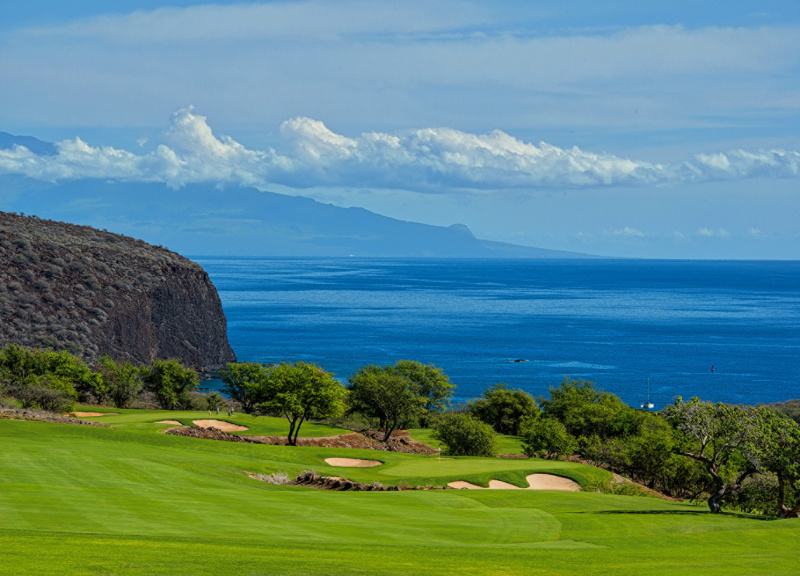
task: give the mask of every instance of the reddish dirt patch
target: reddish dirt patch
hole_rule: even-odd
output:
[[[389,440],[385,442],[369,436],[367,434],[383,437],[381,434],[370,432],[358,433],[354,432],[346,434],[324,437],[297,438],[297,446],[306,446],[340,448],[348,448],[367,449],[429,455],[438,454],[436,450],[425,444],[411,439],[407,432],[402,430],[393,432]],[[242,436],[253,442],[276,445],[288,445],[286,436]]]
[[[110,413],[88,412],[74,412],[74,415],[79,418],[88,417],[93,417],[113,415],[119,415],[119,413]]]

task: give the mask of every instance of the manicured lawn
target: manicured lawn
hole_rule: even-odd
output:
[[[89,421],[105,423],[121,429],[146,431],[168,428],[172,425],[154,423],[163,420],[176,420],[185,425],[192,425],[192,420],[218,420],[248,427],[247,431],[237,432],[246,435],[264,435],[283,436],[288,434],[288,423],[286,419],[266,416],[254,416],[241,413],[234,413],[229,417],[226,411],[220,411],[219,415],[212,411],[210,416],[208,411],[130,410],[91,406],[82,406],[76,409],[77,412],[104,412],[110,414],[106,416],[86,417],[81,418]],[[350,433],[352,431],[314,422],[304,422],[299,433],[299,437],[319,437]]]
[[[277,486],[250,479],[243,471],[296,473],[304,469],[389,484],[488,478],[522,479],[526,473],[548,470],[580,480],[602,472],[575,464],[529,460],[477,459],[442,459],[385,452],[270,446],[208,441],[159,434],[132,420],[117,429],[0,420],[0,574],[84,575],[259,575],[266,574],[407,575],[628,574],[779,575],[800,573],[800,522],[763,520],[732,515],[710,515],[705,508],[648,498],[540,491],[479,491],[325,492],[306,488]],[[367,457],[386,462],[375,468],[333,468],[322,461],[330,456]]]

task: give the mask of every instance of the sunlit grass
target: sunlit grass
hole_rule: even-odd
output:
[[[265,574],[410,575],[471,574],[701,574],[705,575],[796,574],[800,569],[796,544],[800,535],[800,522],[752,519],[733,515],[711,515],[702,507],[649,498],[523,490],[491,491],[447,490],[384,492],[328,492],[300,487],[274,485],[249,478],[244,472],[295,474],[307,469],[367,482],[444,485],[448,480],[497,478],[521,481],[528,472],[552,471],[583,482],[605,472],[577,464],[534,460],[467,458],[452,459],[374,451],[239,444],[162,435],[138,414],[121,414],[120,429],[0,420],[0,574],[173,575]],[[365,457],[385,462],[376,468],[334,468],[323,463],[330,456]]]

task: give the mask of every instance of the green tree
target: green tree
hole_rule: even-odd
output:
[[[242,405],[242,410],[247,414],[253,414],[265,400],[265,388],[268,376],[267,366],[257,363],[228,363],[226,368],[220,372],[220,377],[224,384],[222,392]]]
[[[351,410],[360,413],[369,418],[377,419],[379,429],[384,431],[383,441],[388,440],[391,434],[401,422],[417,417],[421,409],[423,402],[422,398],[412,390],[411,384],[408,378],[396,372],[393,366],[382,366],[371,365],[362,368],[349,379],[349,399]]]
[[[417,361],[401,360],[394,364],[393,371],[407,379],[410,384],[411,391],[421,399],[420,427],[428,427],[431,414],[444,412],[448,407],[455,387],[442,369],[431,364],[425,365]]]
[[[724,495],[738,491],[744,480],[759,470],[760,464],[758,459],[759,447],[758,443],[763,423],[760,413],[751,407],[707,402],[695,397],[689,402],[683,402],[679,396],[674,405],[664,409],[664,414],[680,434],[673,452],[692,459],[702,464],[711,478],[713,488],[707,504],[713,513],[720,513]]]
[[[160,406],[164,409],[171,410],[189,407],[191,402],[190,393],[198,387],[198,376],[195,371],[182,365],[179,359],[172,358],[168,360],[154,360],[150,366],[141,368],[140,373],[145,389],[151,392],[155,395]]]
[[[289,422],[288,445],[295,445],[302,423],[309,418],[325,418],[339,415],[343,411],[345,390],[331,374],[312,364],[298,362],[294,364],[284,363],[266,368],[267,374],[265,392],[266,399],[261,405],[266,412],[275,412],[283,414]]]
[[[137,397],[142,385],[139,369],[128,361],[118,362],[106,355],[97,360],[96,369],[102,378],[106,396],[117,408],[128,408],[133,400]]]
[[[539,410],[535,399],[528,393],[520,389],[509,389],[506,384],[499,383],[485,390],[482,397],[469,403],[468,409],[471,414],[480,420],[490,425],[500,434],[517,435],[521,424],[526,420],[534,419],[538,416]]]
[[[768,409],[762,407],[758,409],[762,419],[762,433],[759,439],[760,451],[760,461],[764,469],[774,474],[777,479],[776,511],[779,518],[790,518],[797,517],[800,512],[800,427],[795,420],[784,417]]]
[[[554,418],[563,423],[569,433],[576,437],[596,435],[605,438],[619,435],[627,428],[625,418],[620,418],[620,413],[631,410],[616,396],[597,389],[594,383],[580,379],[575,380],[565,377],[559,387],[550,387],[550,399],[540,399],[541,412],[547,417]]]
[[[44,351],[34,351],[35,357],[38,366],[38,374],[56,376],[66,382],[69,382],[76,391],[78,400],[84,402],[103,398],[106,393],[105,385],[100,374],[94,372],[80,359],[65,351],[60,352]]]
[[[89,369],[83,361],[65,351],[60,353],[26,348],[15,344],[9,344],[0,351],[0,380],[11,394],[19,399],[26,405],[43,407],[43,402],[51,406],[58,406],[60,410],[64,404],[80,400],[85,401],[94,397],[102,397],[105,393],[102,377]],[[58,394],[47,393],[40,390],[53,390],[70,398],[57,399]],[[40,392],[25,392],[28,387],[36,387]],[[35,398],[46,399],[41,402]]]
[[[538,418],[531,420],[525,421],[520,428],[519,435],[523,441],[524,452],[527,456],[542,455],[546,458],[556,458],[562,455],[573,455],[577,447],[577,441],[566,429],[562,423],[552,418]]]
[[[431,436],[445,445],[445,453],[454,456],[494,456],[497,450],[497,444],[495,431],[490,425],[466,413],[447,413],[434,427]]]

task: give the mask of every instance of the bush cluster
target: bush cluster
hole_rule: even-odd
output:
[[[198,375],[194,370],[184,367],[178,359],[154,360],[150,365],[136,366],[128,361],[116,361],[107,356],[102,357],[90,366],[72,353],[27,348],[14,343],[0,349],[0,398],[12,399],[23,408],[33,408],[60,413],[72,411],[76,402],[111,404],[118,408],[128,408],[136,401],[149,397],[163,409],[212,408],[224,405],[225,401],[218,393],[202,395],[193,394],[198,385]]]

